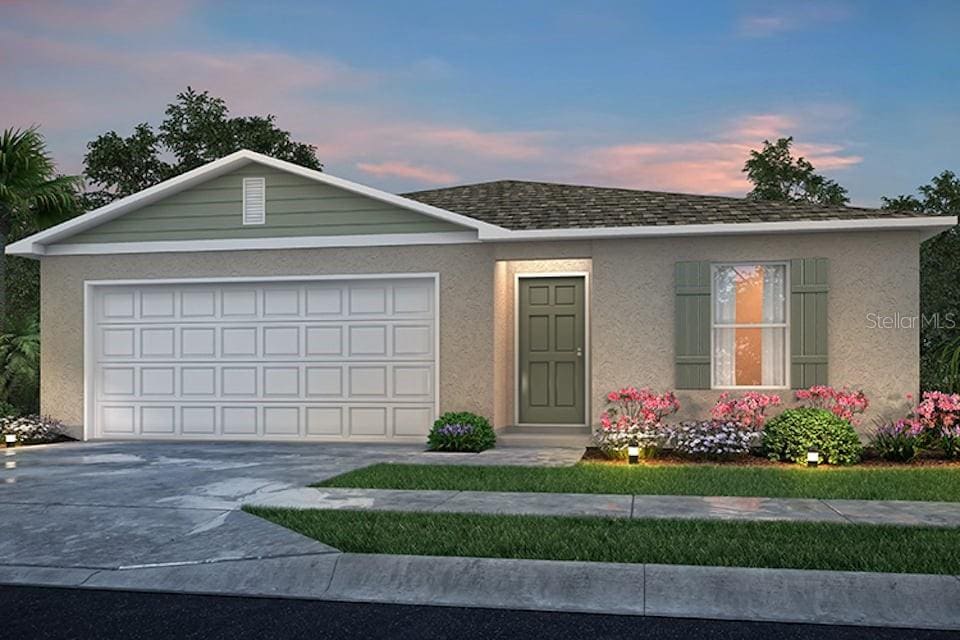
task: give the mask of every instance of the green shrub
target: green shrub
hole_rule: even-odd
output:
[[[0,419],[5,418],[11,417],[12,418],[19,417],[21,414],[20,410],[14,405],[4,400],[0,400]]]
[[[428,437],[428,446],[430,450],[441,451],[455,451],[478,452],[494,447],[496,438],[494,430],[486,418],[467,412],[448,412],[439,417],[435,422]]]
[[[787,410],[766,424],[763,434],[763,447],[769,458],[776,460],[787,460],[798,463],[805,463],[808,450],[812,447],[819,449],[821,462],[828,464],[839,464],[844,465],[857,463],[860,459],[863,448],[857,433],[849,422],[824,409],[812,408],[796,408]]]

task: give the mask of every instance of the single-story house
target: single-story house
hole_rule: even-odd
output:
[[[582,433],[596,423],[608,391],[628,385],[676,390],[683,407],[679,417],[704,417],[722,391],[762,389],[792,397],[791,390],[817,384],[850,385],[867,391],[875,414],[903,409],[906,394],[918,391],[919,322],[903,322],[919,313],[919,243],[957,223],[955,218],[868,209],[506,180],[396,195],[248,151],[240,151],[10,245],[7,253],[41,260],[42,411],[76,429],[84,438],[247,439],[422,441],[436,415],[454,409],[487,415],[497,427],[568,429]]]

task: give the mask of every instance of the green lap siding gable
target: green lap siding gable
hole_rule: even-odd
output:
[[[451,232],[466,231],[464,227],[292,174],[263,166],[250,165],[176,194],[71,237],[69,243],[96,243],[318,236]],[[263,177],[266,181],[266,224],[244,226],[242,219],[242,180],[246,177]]]

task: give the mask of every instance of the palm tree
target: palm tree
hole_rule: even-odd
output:
[[[18,413],[34,413],[39,411],[39,390],[40,344],[39,322],[36,318],[20,317],[9,320],[6,331],[0,335],[0,402],[7,404],[7,412],[12,405]]]
[[[6,295],[6,266],[4,250],[11,233],[19,229],[33,230],[64,219],[77,211],[76,196],[80,182],[79,177],[57,175],[54,162],[46,150],[44,139],[35,126],[24,130],[11,128],[4,130],[0,138],[0,317],[5,319]]]

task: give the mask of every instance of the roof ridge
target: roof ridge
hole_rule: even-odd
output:
[[[790,209],[805,208],[826,211],[839,209],[857,211],[867,211],[891,213],[911,213],[903,210],[890,210],[873,207],[843,204],[825,204],[776,200],[759,200],[743,196],[733,196],[631,188],[625,187],[565,183],[507,178],[456,185],[401,193],[402,197],[414,197],[421,194],[430,194],[503,184],[524,184],[575,189],[590,189],[656,196],[670,196],[686,198],[722,200],[740,204],[755,203],[778,208]]]

